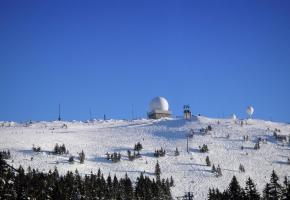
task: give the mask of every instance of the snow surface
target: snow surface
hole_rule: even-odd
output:
[[[77,170],[82,174],[88,174],[92,171],[96,174],[99,167],[105,175],[112,174],[122,177],[127,173],[133,180],[143,172],[153,178],[155,166],[158,159],[161,167],[162,178],[173,177],[176,185],[172,189],[173,196],[180,196],[189,190],[193,192],[196,199],[206,199],[209,187],[218,187],[223,190],[229,183],[234,174],[243,187],[245,182],[249,176],[254,179],[260,192],[268,181],[272,170],[276,171],[281,179],[290,175],[290,165],[287,165],[287,159],[290,155],[290,146],[274,140],[273,131],[276,127],[281,130],[281,134],[289,136],[290,132],[290,125],[260,120],[249,120],[247,125],[235,124],[232,119],[214,119],[203,117],[197,117],[190,121],[179,119],[170,119],[152,120],[144,119],[131,121],[121,120],[96,120],[92,122],[80,122],[76,121],[70,122],[34,122],[28,125],[11,122],[0,122],[0,150],[10,150],[12,158],[7,162],[16,167],[22,165],[25,169],[29,166],[45,171],[57,167],[60,173],[64,173],[68,170]],[[86,155],[86,159],[84,165],[77,162],[73,164],[68,163],[68,155],[59,156],[50,154],[56,143],[65,144],[70,153],[75,156],[83,149]],[[196,135],[189,141],[190,153],[186,153],[186,135],[192,129],[196,130],[207,127],[209,125],[213,126],[213,131],[207,135]],[[127,150],[132,149],[137,142],[141,142],[144,148],[141,152],[142,157],[130,162],[127,157]],[[211,172],[211,167],[204,165],[207,154],[214,165],[221,165],[223,176],[218,178]],[[105,153],[114,151],[122,153],[121,163],[114,163],[106,160]],[[154,150],[162,146],[167,152],[165,157],[157,158],[153,156]],[[252,149],[259,136],[268,140],[267,144],[261,143],[261,150]],[[199,153],[198,148],[206,143],[209,148],[209,153]],[[41,147],[42,152],[36,154],[31,150],[33,144]],[[246,172],[241,174],[238,170],[240,163],[244,165]],[[175,157],[174,153],[176,146],[181,152],[180,156]],[[249,135],[249,141],[243,141],[243,136]],[[63,124],[67,124],[67,128],[62,128]],[[240,150],[243,144],[245,150]],[[226,138],[229,133],[230,137]]]

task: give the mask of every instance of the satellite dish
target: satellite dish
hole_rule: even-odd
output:
[[[251,106],[250,105],[247,109],[247,113],[250,119],[251,117],[252,119],[252,116],[254,112],[254,108]]]

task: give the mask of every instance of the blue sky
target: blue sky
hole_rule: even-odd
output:
[[[53,120],[57,118],[58,104],[62,104],[62,117],[67,120],[84,120],[89,118],[89,108],[95,118],[102,118],[105,113],[109,118],[130,119],[133,104],[136,117],[146,117],[149,101],[156,96],[165,96],[169,101],[171,110],[175,115],[181,115],[183,104],[190,104],[193,113],[199,113],[213,117],[226,117],[235,112],[240,117],[246,117],[245,109],[249,105],[253,105],[255,109],[254,117],[279,121],[290,122],[290,0],[271,1],[267,0],[209,1],[161,1],[157,0],[123,1],[100,0],[96,1],[0,1],[0,120],[26,121],[31,120]]]

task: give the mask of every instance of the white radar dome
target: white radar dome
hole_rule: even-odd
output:
[[[231,117],[232,120],[236,120],[237,118],[235,114],[232,114]]]
[[[167,100],[163,97],[155,97],[150,103],[149,108],[150,106],[150,110],[151,112],[154,111],[158,110],[163,111],[169,111],[169,105]]]
[[[254,108],[252,106],[248,106],[247,111],[247,113],[251,119],[251,115],[252,116],[254,112]]]

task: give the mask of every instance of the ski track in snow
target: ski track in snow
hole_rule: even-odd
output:
[[[241,185],[245,186],[245,181],[249,176],[256,182],[260,193],[268,180],[273,169],[277,172],[281,180],[286,176],[290,176],[290,167],[287,163],[287,157],[290,157],[290,147],[287,143],[284,147],[281,142],[276,141],[273,136],[273,131],[276,127],[282,131],[278,134],[290,135],[290,125],[260,120],[250,120],[247,125],[241,126],[228,119],[214,119],[203,117],[199,117],[190,121],[178,119],[149,120],[145,119],[132,121],[120,120],[95,121],[87,123],[83,122],[35,122],[26,127],[25,125],[12,122],[0,122],[4,126],[0,130],[0,150],[10,150],[12,157],[7,162],[16,167],[22,165],[25,169],[29,166],[44,171],[57,167],[60,173],[64,173],[69,170],[73,171],[77,169],[82,174],[97,173],[99,167],[105,175],[112,174],[122,177],[127,173],[129,177],[135,179],[142,172],[154,179],[155,165],[158,159],[161,169],[162,178],[174,177],[175,185],[172,189],[173,196],[180,196],[188,191],[192,191],[196,199],[207,199],[208,188],[217,187],[222,191],[227,187],[233,175],[237,177]],[[80,164],[76,161],[73,165],[68,163],[68,155],[55,156],[48,153],[53,150],[55,143],[65,144],[71,155],[77,156],[83,149],[86,155],[85,164]],[[196,135],[189,141],[190,153],[186,152],[186,135],[191,128],[195,130],[207,127],[209,124],[214,128],[209,135]],[[141,142],[144,148],[141,152],[142,157],[133,161],[128,161],[127,150],[132,149],[137,142]],[[223,176],[216,178],[211,172],[211,167],[206,166],[205,159],[208,154],[212,164],[221,165]],[[122,153],[121,163],[112,163],[106,160],[105,153],[114,151]],[[258,137],[267,138],[267,144],[261,143],[261,150],[252,149]],[[154,150],[163,147],[166,151],[166,156],[159,158],[153,156]],[[209,148],[209,153],[199,153],[198,147],[207,144]],[[42,152],[34,153],[31,149],[33,144],[41,147]],[[245,166],[246,172],[241,174],[238,169],[240,163]],[[174,151],[177,146],[180,152],[180,156],[174,157]],[[243,141],[243,136],[249,135],[249,141]],[[68,129],[62,128],[63,123],[67,125]],[[245,150],[240,150],[242,145]]]

